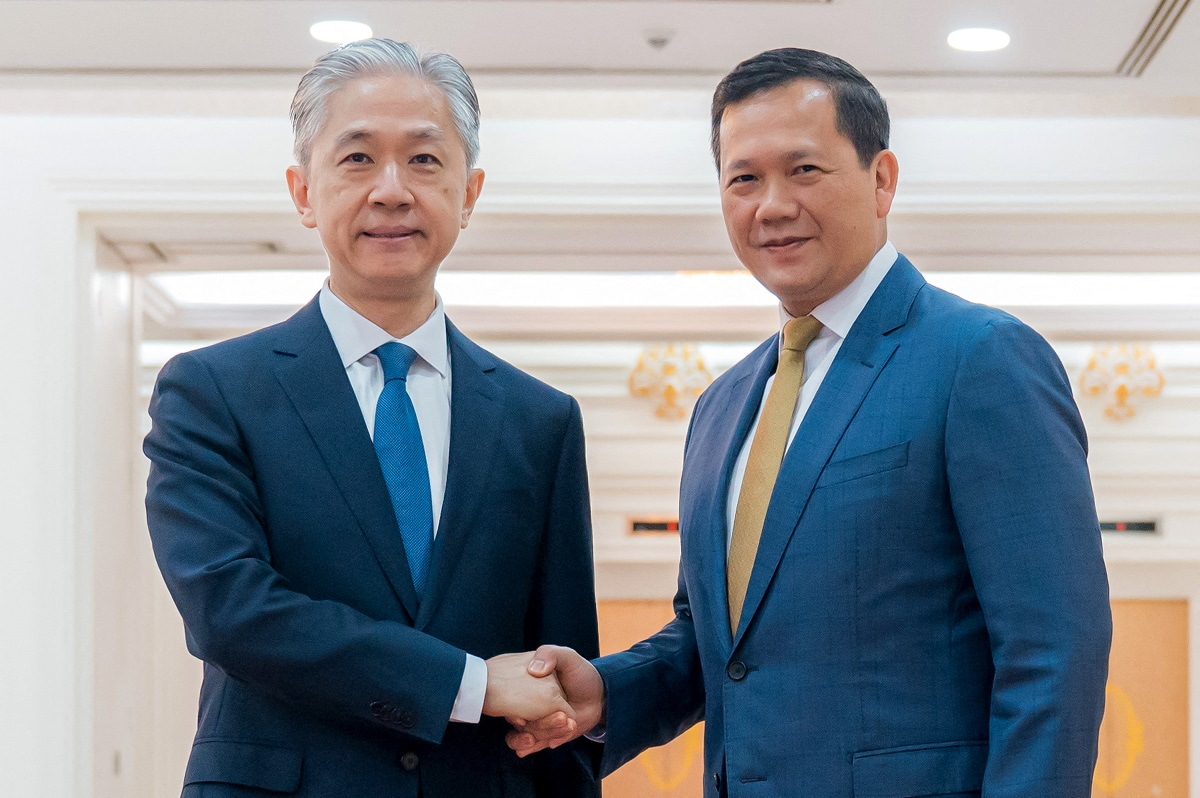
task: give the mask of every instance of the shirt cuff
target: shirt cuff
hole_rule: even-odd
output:
[[[459,690],[450,714],[450,721],[464,723],[479,723],[485,698],[487,683],[487,667],[484,659],[468,654]]]

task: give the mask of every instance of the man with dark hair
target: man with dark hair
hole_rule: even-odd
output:
[[[1096,758],[1111,630],[1107,583],[1086,459],[1085,434],[1063,368],[1046,342],[1017,319],[931,287],[888,240],[886,221],[897,186],[897,158],[887,147],[887,108],[872,85],[850,64],[814,51],[788,49],[766,52],[739,65],[718,87],[713,106],[713,138],[725,221],[734,250],[747,269],[780,299],[781,331],[716,380],[696,404],[686,446],[680,494],[682,554],[675,620],[631,650],[589,662],[568,648],[542,647],[529,666],[533,675],[556,673],[577,716],[523,724],[508,740],[523,755],[586,732],[605,741],[604,772],[705,719],[705,796],[837,798],[951,797],[1088,798]]]
[[[240,798],[284,794],[298,798],[514,798],[598,795],[584,749],[521,761],[504,745],[505,718],[571,713],[555,681],[534,679],[525,670],[530,655],[502,654],[568,640],[594,655],[598,649],[583,431],[577,402],[479,348],[450,323],[435,289],[436,272],[471,216],[484,179],[477,167],[479,107],[471,80],[456,59],[384,38],[342,46],[321,57],[301,81],[292,105],[296,161],[286,178],[301,224],[319,231],[331,272],[321,292],[289,319],[275,326],[173,358],[161,371],[150,405],[148,519],[156,559],[185,623],[189,650],[205,663],[198,726],[185,777],[184,798]]]
[[[863,169],[869,169],[876,154],[888,148],[890,133],[890,120],[885,102],[874,86],[856,68],[839,58],[820,52],[795,48],[784,48],[765,52],[741,64],[721,81],[715,90],[711,108],[711,147],[718,170],[720,170],[721,142],[721,122],[727,107],[741,102],[756,94],[803,79],[816,81],[827,89],[833,101],[836,130],[851,141]]]

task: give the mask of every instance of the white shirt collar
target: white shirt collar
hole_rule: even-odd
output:
[[[331,291],[327,278],[319,294],[319,305],[344,367],[348,367],[371,353],[382,344],[397,340],[413,348],[419,357],[445,377],[448,373],[449,365],[446,322],[441,296],[436,294],[436,307],[424,323],[404,338],[396,339],[386,331],[357,312]]]
[[[889,239],[853,281],[838,293],[815,308],[810,314],[824,325],[818,337],[833,335],[844,339],[876,290],[898,257],[898,252]],[[794,318],[779,304],[780,329]]]

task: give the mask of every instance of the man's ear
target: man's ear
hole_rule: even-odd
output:
[[[471,169],[467,177],[466,189],[460,222],[460,229],[465,229],[468,225],[476,203],[481,192],[485,176],[483,170],[476,168]]]
[[[875,182],[875,192],[877,208],[877,218],[883,219],[888,215],[897,189],[898,181],[898,161],[894,153],[889,150],[883,150],[875,156],[872,166]]]
[[[316,228],[316,222],[315,213],[309,201],[309,186],[302,167],[295,165],[288,167],[286,173],[286,180],[290,193],[303,225],[309,228]]]

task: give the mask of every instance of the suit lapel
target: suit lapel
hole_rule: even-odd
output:
[[[414,589],[398,526],[376,454],[351,386],[319,308],[316,298],[280,327],[274,348],[274,364],[277,378],[302,420],[384,573],[410,619],[417,617],[418,598]]]
[[[705,569],[706,573],[714,573],[713,578],[701,580],[708,594],[706,604],[714,609],[718,637],[725,645],[727,655],[732,645],[726,584],[728,536],[727,499],[734,466],[759,407],[766,382],[775,369],[778,358],[778,335],[772,337],[746,358],[747,368],[737,375],[730,375],[732,379],[721,395],[712,397],[718,406],[743,408],[734,426],[720,423],[725,416],[719,409],[710,414],[715,423],[707,427],[704,437],[691,443],[699,448],[702,457],[705,452],[722,453],[722,458],[714,463],[719,469],[715,480],[701,477],[697,485],[717,485],[716,490],[703,496],[711,505],[697,517],[707,518],[708,526],[702,545],[705,559],[716,567]]]
[[[449,464],[445,494],[434,547],[429,581],[415,623],[416,628],[423,628],[428,624],[451,582],[470,531],[479,525],[473,522],[480,510],[497,444],[503,413],[503,393],[494,378],[496,362],[487,352],[473,343],[447,320],[447,330],[452,374]]]
[[[900,256],[871,298],[850,331],[813,400],[785,456],[768,509],[760,542],[747,592],[742,620],[734,640],[735,647],[758,609],[803,513],[818,478],[875,381],[899,344],[899,337],[891,334],[905,324],[913,301],[925,281],[904,257]]]

